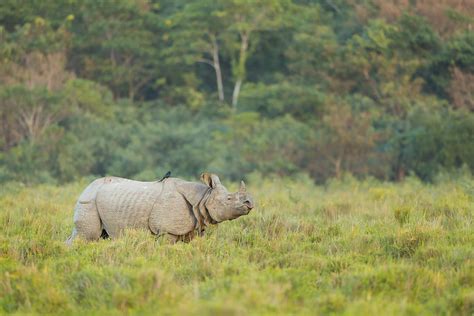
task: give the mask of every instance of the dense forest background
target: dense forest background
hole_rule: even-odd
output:
[[[212,0],[189,1],[119,0],[115,1],[77,0],[1,0],[0,8],[0,182],[19,181],[28,184],[43,182],[66,182],[88,175],[113,175],[150,180],[161,177],[169,169],[176,176],[194,176],[207,169],[233,180],[249,173],[287,175],[308,174],[317,182],[349,174],[359,177],[371,176],[386,180],[400,180],[411,173],[429,182],[440,172],[473,172],[474,165],[474,2],[465,0]]]

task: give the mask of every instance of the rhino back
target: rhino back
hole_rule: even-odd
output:
[[[132,181],[127,179],[118,177],[113,177],[109,176],[107,177],[99,178],[90,183],[84,190],[81,194],[78,199],[78,202],[82,204],[86,204],[94,202],[98,191],[105,184],[107,184],[128,181]]]
[[[99,214],[104,228],[111,237],[116,237],[124,228],[148,228],[148,220],[153,206],[162,190],[163,184],[155,182],[144,182],[129,180],[128,181],[110,182],[101,186],[97,194],[96,202]]]

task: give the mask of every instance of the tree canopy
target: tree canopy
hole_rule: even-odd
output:
[[[0,6],[0,181],[21,181],[27,183],[49,181],[66,182],[82,176],[111,174],[142,179],[153,179],[171,169],[175,175],[192,176],[207,169],[235,179],[252,172],[286,175],[306,173],[319,182],[349,173],[359,177],[373,176],[381,179],[398,180],[412,173],[429,182],[439,171],[459,169],[474,171],[474,5],[467,1],[325,0],[237,0],[197,1],[117,0],[113,1],[71,0],[3,0]]]

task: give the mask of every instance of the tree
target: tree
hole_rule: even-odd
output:
[[[474,74],[461,71],[458,67],[454,67],[452,71],[452,79],[448,91],[450,97],[455,108],[461,109],[463,108],[474,112]]]
[[[201,1],[187,4],[168,21],[176,25],[173,34],[173,43],[168,55],[174,57],[168,60],[183,61],[188,64],[200,62],[207,64],[214,68],[219,101],[225,101],[224,84],[222,69],[221,54],[225,55],[226,59],[231,61],[232,67],[232,75],[234,83],[232,98],[232,106],[236,108],[242,84],[246,76],[246,64],[252,49],[252,45],[258,41],[258,33],[264,31],[275,31],[284,24],[282,19],[284,8],[289,6],[289,2],[284,0],[261,0],[257,1],[241,0],[228,1],[220,0],[216,1]],[[178,51],[179,56],[172,56]]]
[[[350,105],[343,102],[337,101],[330,104],[322,120],[322,125],[313,143],[315,152],[314,157],[321,157],[315,160],[310,163],[309,167],[314,176],[318,175],[323,177],[332,176],[339,178],[347,171],[356,174],[368,174],[370,167],[370,162],[374,159],[376,142],[380,135],[372,128],[372,115],[368,112],[358,112],[353,110]],[[328,175],[327,170],[330,170]]]
[[[34,143],[45,130],[66,116],[72,109],[66,104],[62,103],[63,97],[61,90],[67,82],[75,76],[65,69],[66,59],[64,48],[67,44],[67,31],[66,26],[62,25],[56,29],[52,28],[48,21],[38,17],[33,24],[27,23],[12,33],[6,34],[4,40],[6,44],[1,52],[0,71],[0,82],[2,86],[0,90],[0,115],[2,122],[0,132],[3,139],[3,148],[8,149],[26,138]]]
[[[454,36],[442,46],[439,50],[435,52],[427,65],[421,69],[420,74],[426,82],[426,90],[439,96],[445,99],[449,99],[449,88],[451,83],[452,75],[454,74],[453,69],[456,68],[466,74],[474,73],[474,32],[462,32]]]
[[[120,0],[111,5],[107,5],[101,2],[91,1],[83,1],[73,27],[75,39],[73,47],[73,58],[71,62],[76,72],[83,77],[96,80],[110,88],[113,92],[115,97],[126,97],[131,100],[135,99],[138,93],[158,75],[157,71],[159,64],[156,42],[158,30],[154,21],[156,17],[151,10],[148,1],[138,0]]]
[[[221,7],[221,3],[213,1],[199,1],[187,3],[169,19],[164,22],[170,27],[172,44],[167,50],[167,61],[176,64],[183,62],[186,64],[203,63],[212,67],[215,73],[215,77],[219,101],[224,103],[225,99],[224,87],[220,57],[221,51],[221,41],[222,33],[228,28],[228,22],[218,13]]]
[[[246,63],[258,38],[259,32],[266,31],[276,31],[280,28],[284,27],[283,13],[289,9],[290,2],[283,0],[261,0],[257,1],[247,0],[233,0],[231,1],[225,1],[225,9],[219,13],[225,18],[231,21],[229,27],[229,31],[226,35],[227,49],[231,51],[232,71],[234,82],[234,86],[232,96],[232,105],[234,109],[237,107],[240,91],[244,80],[246,76]]]

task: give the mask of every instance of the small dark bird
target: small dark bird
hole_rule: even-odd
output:
[[[171,175],[171,171],[168,171],[161,180],[160,180],[157,182],[161,182],[167,178],[169,178]]]

